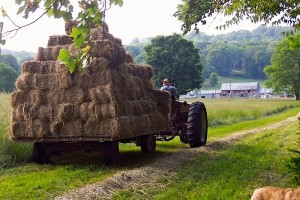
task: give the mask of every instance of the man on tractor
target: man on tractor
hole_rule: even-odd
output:
[[[169,79],[165,78],[163,81],[163,85],[160,89],[160,90],[164,90],[170,92],[172,99],[172,100],[176,100],[179,99],[179,95],[175,87],[171,85]]]

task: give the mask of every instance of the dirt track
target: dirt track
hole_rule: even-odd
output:
[[[109,178],[103,181],[70,191],[62,196],[54,198],[57,200],[102,199],[111,199],[112,194],[117,191],[121,189],[132,189],[134,190],[144,185],[153,185],[154,182],[157,188],[158,186],[164,187],[164,185],[158,185],[158,183],[155,183],[158,177],[170,177],[171,174],[175,174],[177,169],[184,164],[188,162],[193,160],[203,152],[208,152],[223,148],[229,145],[234,142],[239,140],[249,135],[258,133],[262,132],[266,130],[270,130],[285,126],[290,123],[297,120],[298,117],[300,117],[300,112],[298,115],[287,119],[277,123],[271,125],[261,129],[253,129],[251,130],[238,132],[224,138],[216,140],[208,144],[204,147],[189,149],[182,149],[175,153],[170,156],[159,159],[152,163],[142,167],[131,170],[125,171],[120,172]]]

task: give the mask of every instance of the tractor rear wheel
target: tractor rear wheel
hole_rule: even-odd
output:
[[[154,134],[151,134],[147,135],[141,136],[140,141],[141,143],[140,144],[142,152],[146,154],[151,154],[155,152],[156,148],[156,138]]]
[[[204,104],[200,102],[196,102],[192,103],[189,109],[188,115],[187,126],[187,133],[188,141],[190,145],[191,148],[198,147],[205,145],[207,140],[207,128],[208,130],[207,114],[206,109]]]

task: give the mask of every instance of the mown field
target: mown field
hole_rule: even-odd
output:
[[[121,170],[129,169],[144,165],[156,159],[168,155],[181,148],[188,148],[188,145],[181,144],[178,138],[170,142],[158,142],[156,156],[149,157],[145,157],[141,152],[139,148],[132,144],[120,144],[121,158],[122,164],[118,166],[106,166],[102,164],[101,155],[91,153],[87,154],[65,155],[53,158],[52,163],[47,165],[39,165],[28,162],[31,152],[32,144],[14,143],[8,139],[7,132],[9,127],[10,109],[10,96],[7,94],[0,94],[0,181],[0,199],[51,199],[67,191],[84,185],[102,180]],[[300,112],[300,101],[281,99],[270,99],[266,100],[254,99],[204,99],[208,114],[209,125],[208,142],[212,141],[217,138],[223,137],[236,131],[249,129],[259,127],[263,127],[295,115]],[[195,162],[186,167],[179,173],[178,177],[171,177],[169,183],[172,187],[164,192],[157,190],[149,190],[149,195],[157,196],[162,199],[167,198],[173,195],[178,195],[175,190],[189,192],[194,186],[193,193],[203,187],[207,180],[211,183],[206,189],[213,194],[213,189],[209,190],[207,188],[213,188],[220,184],[225,188],[223,189],[236,187],[240,185],[238,181],[234,184],[226,186],[226,182],[218,182],[218,179],[223,179],[221,171],[225,171],[229,176],[231,169],[234,173],[240,170],[237,166],[230,168],[232,161],[226,153],[232,154],[236,151],[241,153],[238,157],[237,162],[246,162],[242,155],[248,155],[250,151],[256,148],[255,143],[255,139],[246,139],[246,144],[253,144],[250,149],[244,148],[240,146],[229,148],[228,150],[217,152],[213,155],[203,155]],[[266,156],[262,170],[259,167],[255,173],[262,173],[262,171],[266,171],[274,158],[278,153],[278,162],[286,155],[286,148],[288,140],[284,143],[279,144],[280,149],[275,145],[283,134],[292,141],[295,141],[296,136],[297,124],[295,124],[285,131],[279,130],[273,133],[264,133],[267,135],[275,135],[265,142],[261,139],[258,140],[265,144],[256,147],[259,149],[253,153],[251,160],[255,160],[255,157],[262,155]],[[192,194],[187,194],[188,199],[223,199],[221,198],[213,198],[207,193],[203,196]],[[132,196],[128,191],[116,197],[121,199],[126,198],[138,199],[142,196]],[[261,152],[265,152],[274,147],[274,154],[261,154]],[[179,185],[178,179],[183,179],[188,185]],[[261,181],[253,179],[252,185],[260,185]],[[189,172],[194,171],[197,173],[186,177],[186,170]],[[276,168],[273,173],[277,174],[283,173]],[[212,175],[210,169],[216,170]],[[198,177],[195,181],[192,176]],[[254,173],[250,171],[246,174]],[[287,181],[286,185],[291,184]],[[186,189],[177,189],[182,187]]]

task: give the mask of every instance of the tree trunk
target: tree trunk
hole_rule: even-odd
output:
[[[300,100],[300,92],[297,92],[296,95],[296,100]]]

